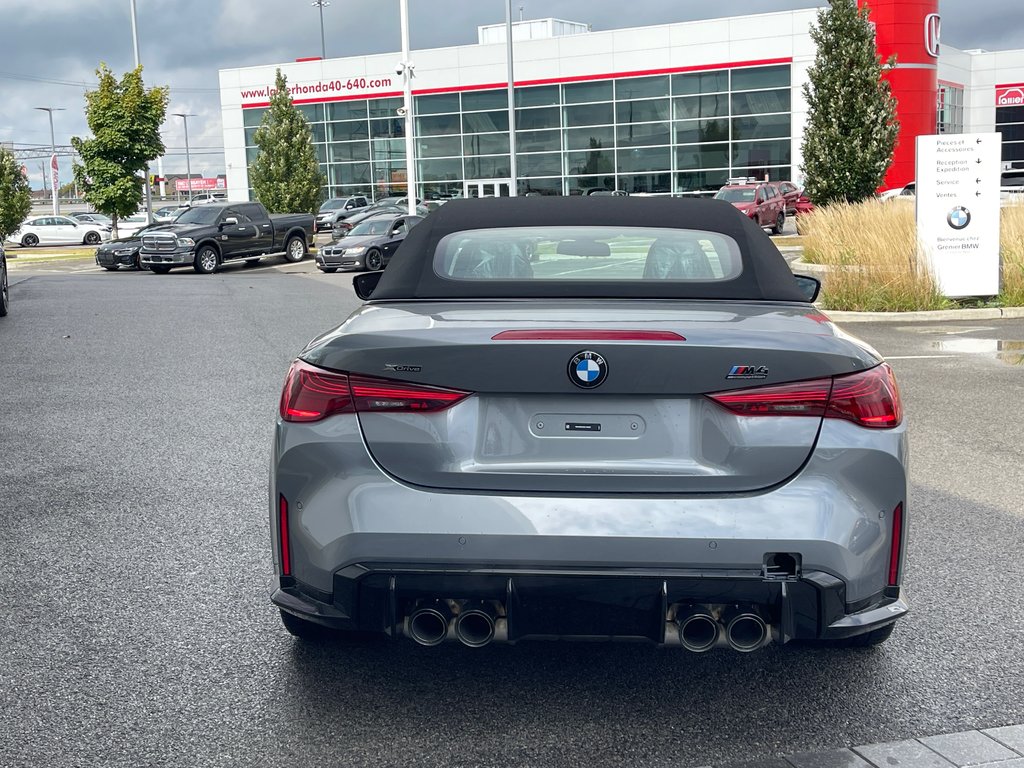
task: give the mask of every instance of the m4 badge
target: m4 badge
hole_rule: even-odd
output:
[[[764,379],[768,377],[770,369],[766,366],[740,365],[734,365],[726,377],[726,379]]]

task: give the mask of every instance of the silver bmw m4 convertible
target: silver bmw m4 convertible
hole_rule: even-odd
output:
[[[286,375],[272,455],[270,514],[276,578],[273,599],[289,632],[307,638],[331,630],[407,637],[427,647],[451,641],[471,647],[549,637],[645,640],[698,652],[724,647],[748,653],[776,641],[813,640],[865,646],[883,642],[907,608],[901,585],[908,516],[907,437],[896,380],[876,351],[839,330],[813,306],[817,281],[795,277],[766,234],[729,204],[711,199],[535,198],[452,200],[413,229],[385,271],[356,277],[356,293],[367,302],[339,326],[310,342]]]

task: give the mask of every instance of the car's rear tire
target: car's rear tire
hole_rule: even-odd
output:
[[[0,317],[4,317],[8,314],[9,302],[9,290],[6,264],[0,264]]]
[[[33,234],[29,233],[29,234],[24,235],[21,241],[21,245],[25,247],[33,247],[39,244],[39,240],[37,236]]]
[[[83,242],[86,245],[95,245],[101,242],[101,236],[96,232],[90,232],[86,233]]]
[[[302,237],[294,236],[287,240],[285,247],[285,260],[290,263],[297,263],[302,261],[306,256],[307,252],[306,245]]]
[[[380,251],[374,248],[369,250],[366,254],[364,263],[367,270],[372,271],[378,271],[384,268],[383,261],[383,257]]]
[[[168,274],[171,268],[169,266],[161,265],[151,265],[150,268],[151,271],[156,274]]]
[[[779,213],[774,224],[771,229],[772,233],[776,235],[781,235],[783,232],[785,224],[785,213]]]
[[[200,274],[211,274],[216,271],[219,264],[219,256],[215,248],[211,246],[202,246],[197,252],[193,264],[194,271]]]
[[[108,271],[118,271],[119,267],[118,265],[104,265],[104,269]]]

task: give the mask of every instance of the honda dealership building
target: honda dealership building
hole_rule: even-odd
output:
[[[817,11],[804,10],[597,32],[585,24],[551,19],[518,22],[514,25],[515,141],[517,193],[583,194],[592,189],[621,189],[631,193],[696,194],[714,191],[733,176],[799,180],[806,104],[802,91],[816,50],[809,33]],[[329,195],[405,193],[407,161],[398,53],[221,70],[220,83],[229,197],[249,198],[248,166],[256,156],[252,138],[268,104],[277,67],[285,73],[294,102],[309,120]],[[1003,164],[1024,166],[1024,51],[956,50],[941,42],[937,0],[877,0],[869,3],[880,56],[896,56],[896,66],[886,74],[896,98],[902,131],[885,186],[899,186],[914,179],[914,137],[937,132],[1003,132]],[[477,45],[414,51],[414,142],[419,196],[509,194],[512,182],[504,25],[479,28]]]

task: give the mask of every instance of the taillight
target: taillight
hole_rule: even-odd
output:
[[[288,502],[282,493],[279,497],[279,516],[278,520],[279,530],[279,538],[281,565],[281,572],[283,576],[291,576],[289,535],[288,522]]]
[[[903,526],[903,506],[902,502],[896,506],[893,512],[892,529],[888,575],[888,586],[895,587],[899,585],[899,578],[902,540]]]
[[[792,384],[774,385],[708,395],[711,399],[738,414],[748,416],[813,416],[822,417],[825,413],[832,384],[832,379],[820,379]]]
[[[293,422],[315,422],[336,414],[360,412],[430,412],[442,410],[469,396],[469,392],[329,371],[312,366],[302,361],[295,361],[289,371],[281,396],[280,411],[283,420]]]
[[[373,411],[403,411],[426,412],[442,410],[469,396],[468,392],[352,375],[349,379],[356,410],[360,412]]]
[[[808,416],[844,419],[867,428],[890,428],[898,426],[902,420],[902,408],[898,389],[893,372],[887,364],[883,363],[871,369],[831,379],[823,379],[780,385],[773,385],[713,394],[708,397],[733,412],[744,416]]]
[[[893,371],[885,362],[873,368],[856,374],[835,378],[827,415],[829,417],[846,419],[865,427],[876,428],[890,428],[898,426],[902,420],[902,407],[898,388]]]
[[[332,372],[317,368],[297,359],[289,370],[281,397],[280,406],[280,415],[285,421],[296,422],[311,422],[320,420],[334,414],[354,412],[348,378],[346,374]]]

